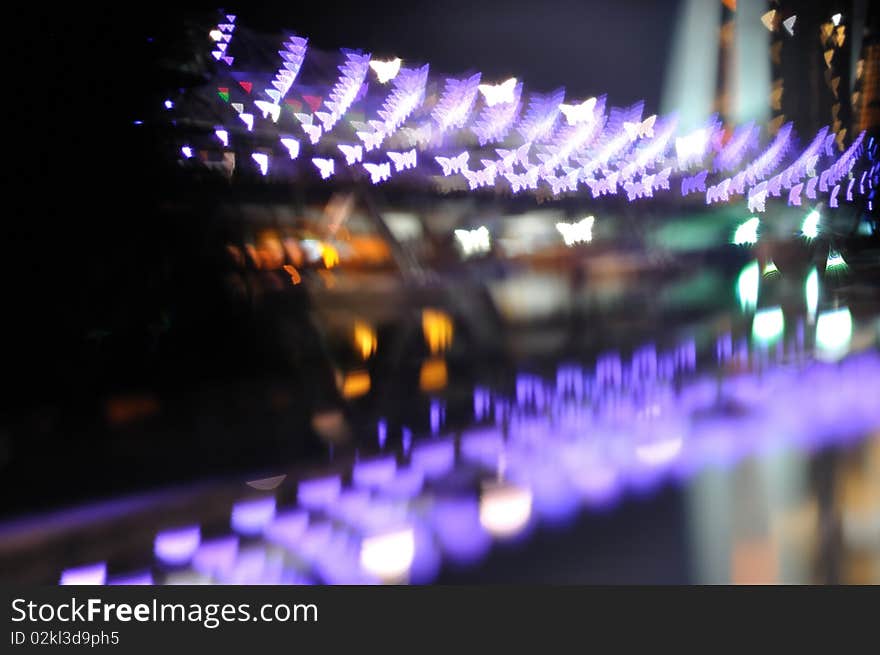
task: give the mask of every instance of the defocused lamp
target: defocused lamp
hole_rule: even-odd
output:
[[[530,490],[509,484],[501,483],[489,483],[484,485],[480,500],[479,514],[480,524],[492,535],[499,538],[505,538],[514,536],[523,530],[527,524],[531,515],[532,505],[532,495]]]

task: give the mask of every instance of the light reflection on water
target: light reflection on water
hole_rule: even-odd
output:
[[[61,582],[100,581],[327,584],[430,583],[450,569],[477,567],[505,548],[519,547],[538,535],[635,502],[646,502],[671,486],[679,491],[688,573],[680,582],[729,583],[880,582],[880,404],[872,390],[880,386],[880,355],[874,348],[877,328],[837,293],[847,265],[836,251],[806,263],[803,275],[789,275],[785,262],[756,248],[747,261],[732,263],[728,298],[718,297],[715,284],[693,284],[704,272],[672,280],[677,292],[665,296],[679,310],[707,304],[701,327],[677,327],[678,345],[647,343],[635,349],[558,363],[552,371],[520,370],[501,383],[480,378],[461,385],[454,378],[455,352],[463,332],[447,313],[434,309],[419,313],[426,354],[419,369],[418,386],[426,396],[423,426],[392,426],[384,416],[376,421],[377,444],[362,448],[354,463],[299,481],[293,476],[232,508],[229,535],[182,545],[164,534],[159,539],[173,554],[141,571],[121,574],[110,563],[62,571]],[[571,310],[580,323],[574,339],[594,337],[593,318],[602,319],[613,301],[638,316],[633,287],[646,296],[663,287],[625,283],[621,272],[603,272],[593,259],[599,284],[577,286],[563,272],[529,271],[487,285],[506,321],[554,319]],[[447,402],[463,387],[472,394],[468,427],[447,424]],[[383,350],[382,332],[361,326],[355,339],[360,364]],[[353,397],[368,394],[378,379],[364,372],[366,382]]]
[[[232,583],[425,583],[434,580],[444,565],[474,565],[491,556],[493,542],[524,540],[543,527],[569,523],[635,494],[641,497],[669,481],[683,486],[693,582],[811,582],[829,557],[828,523],[838,521],[843,547],[853,551],[838,579],[877,583],[880,554],[876,534],[880,503],[876,480],[880,439],[863,439],[880,425],[880,405],[865,383],[880,378],[880,357],[874,350],[854,354],[833,363],[815,360],[805,351],[778,361],[773,354],[732,348],[733,338],[720,338],[714,373],[698,373],[692,343],[659,353],[653,345],[637,350],[628,362],[615,354],[600,358],[594,368],[565,364],[550,379],[532,374],[518,376],[512,397],[483,387],[474,389],[474,406],[483,420],[460,433],[417,440],[410,451],[360,459],[346,475],[301,482],[297,508],[276,506],[274,494],[234,506],[231,518],[236,535],[187,549],[173,548],[174,561],[138,579],[162,583],[201,582]],[[847,464],[837,472],[843,495],[828,500],[810,479],[811,464],[828,446],[866,449],[859,471]],[[65,570],[64,583],[95,577],[86,571]],[[165,551],[180,531],[162,536]]]

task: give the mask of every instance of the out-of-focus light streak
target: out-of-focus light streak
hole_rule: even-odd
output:
[[[827,361],[837,361],[847,354],[852,336],[853,328],[851,312],[848,307],[841,308],[820,313],[816,323],[816,335],[815,340],[817,357]]]
[[[663,157],[671,141],[677,125],[677,118],[672,117],[662,120],[660,124],[656,126],[656,136],[653,135],[654,129],[651,137],[647,137],[649,140],[641,145],[637,150],[635,156],[630,165],[634,166],[635,170],[643,173],[653,165],[655,161]]]
[[[513,193],[517,193],[526,189],[531,189],[533,190],[537,188],[540,172],[538,167],[533,167],[528,169],[525,173],[520,174],[509,172],[504,174],[504,177],[510,182]]]
[[[515,166],[520,165],[526,169],[530,168],[530,164],[528,155],[532,145],[530,141],[517,148],[512,150],[502,149],[496,149],[499,159],[495,161],[495,167],[503,173],[513,172]]]
[[[761,275],[758,262],[756,260],[745,265],[739,274],[737,280],[736,288],[738,301],[743,312],[754,311],[757,306]]]
[[[477,97],[481,77],[479,73],[468,78],[462,79],[446,78],[445,87],[440,99],[432,112],[431,116],[437,124],[441,133],[454,128],[462,128],[468,119]]]
[[[279,513],[264,530],[264,535],[269,542],[288,547],[295,547],[306,532],[309,522],[309,514],[303,510],[288,510]],[[304,504],[303,500],[299,501]]]
[[[104,585],[107,577],[107,565],[103,562],[65,570],[61,573],[59,585]]]
[[[801,229],[801,235],[805,238],[809,240],[815,239],[819,234],[819,229],[821,216],[818,210],[814,209],[804,218]]]
[[[263,530],[270,524],[275,517],[276,511],[276,503],[275,498],[270,496],[265,498],[238,502],[233,506],[230,519],[230,524],[234,531],[245,536],[256,536],[262,534]]]
[[[596,139],[605,125],[604,117],[606,97],[599,97],[593,110],[593,120],[581,122],[574,126],[566,127],[559,130],[549,155],[542,159],[541,169],[544,174],[552,173],[558,166],[563,166],[574,156]],[[588,165],[583,166],[585,173],[594,171],[609,160],[619,150],[626,146],[629,142],[625,134],[619,133],[616,140],[611,140]]]
[[[438,357],[432,357],[424,361],[420,367],[419,378],[419,389],[425,393],[429,393],[439,391],[447,387],[448,381],[448,368],[445,359]]]
[[[830,250],[826,259],[826,270],[832,272],[844,272],[849,268],[846,262],[838,251]]]
[[[301,275],[295,267],[291,265],[284,265],[283,268],[288,274],[290,277],[292,285],[297,285],[301,283]]]
[[[748,152],[757,146],[761,127],[755,125],[753,121],[737,127],[730,140],[716,156],[713,165],[716,171],[722,172],[731,170],[740,166]]]
[[[452,318],[445,312],[435,309],[427,308],[422,310],[422,330],[424,339],[429,351],[433,356],[444,352],[448,350],[452,343],[454,335],[454,324]]]
[[[700,192],[704,192],[706,188],[705,182],[709,171],[704,170],[693,176],[687,176],[682,178],[681,183],[681,195],[686,196],[692,193]]]
[[[654,126],[657,119],[657,115],[652,115],[640,122],[632,122],[624,121],[623,127],[627,135],[632,142],[638,139],[649,139],[654,137]]]
[[[377,441],[380,449],[384,449],[387,442],[388,432],[388,425],[386,419],[380,419],[377,424]]]
[[[209,37],[215,42],[217,49],[211,52],[212,56],[218,61],[222,61],[231,67],[235,58],[225,55],[235,28],[235,21],[236,17],[233,15],[225,15],[226,22],[217,24],[209,33]],[[221,49],[220,45],[224,46]]]
[[[667,464],[677,458],[681,451],[683,446],[683,439],[680,437],[673,438],[645,443],[637,445],[635,450],[637,458],[642,462],[651,466],[662,466]]]
[[[758,311],[754,314],[752,326],[752,335],[755,340],[762,345],[766,345],[776,341],[782,336],[784,329],[784,316],[781,307],[773,307]]]
[[[745,170],[746,184],[753,184],[757,181],[763,179],[776,167],[791,145],[791,141],[793,126],[791,122],[783,125],[774,138],[773,142],[766,148],[764,152],[760,155],[747,166]]]
[[[779,275],[779,271],[777,265],[771,259],[765,266],[763,272],[763,277],[767,278],[771,278]]]
[[[838,197],[840,190],[840,186],[839,184],[834,187],[829,197],[829,208],[837,208],[839,205],[838,201]]]
[[[268,168],[269,164],[268,157],[265,153],[252,153],[251,157],[258,165],[260,169],[261,174],[265,177],[268,173]]]
[[[758,242],[759,237],[758,232],[760,225],[760,219],[757,217],[751,217],[737,227],[733,237],[732,243],[735,245],[752,245]]]
[[[532,493],[529,489],[510,484],[500,483],[490,483],[484,486],[480,499],[479,512],[479,520],[482,527],[494,537],[503,539],[515,536],[521,532],[527,525],[531,516],[532,508]]]
[[[522,83],[517,83],[514,77],[505,83],[505,90],[507,84],[512,81],[513,85],[509,92],[493,92],[488,95],[486,105],[474,123],[472,130],[477,137],[481,146],[491,142],[499,141],[505,137],[515,122],[519,111]],[[480,90],[485,94],[484,85],[480,85]],[[489,98],[494,98],[494,102],[489,102]]]
[[[363,147],[359,145],[338,144],[338,147],[345,157],[347,165],[351,166],[363,160]]]
[[[762,182],[749,190],[748,197],[748,211],[764,212],[766,208],[766,203],[768,192],[766,182]]]
[[[488,107],[492,107],[498,104],[510,103],[514,102],[515,96],[515,92],[518,82],[516,78],[510,78],[504,82],[495,85],[485,84],[478,84],[478,90],[483,96]]]
[[[395,171],[398,172],[409,169],[414,169],[417,165],[417,153],[416,149],[412,149],[406,152],[394,152],[390,151],[386,153],[387,155],[392,161],[395,167]]]
[[[394,78],[393,89],[384,102],[377,114],[381,120],[369,122],[374,132],[359,131],[356,135],[363,140],[368,150],[376,148],[388,137],[394,133],[404,122],[424,101],[426,84],[430,66],[425,65],[417,69],[400,69],[399,74]]]
[[[561,110],[560,106],[564,100],[565,94],[564,88],[560,88],[548,94],[542,94],[532,93],[529,99],[528,108],[516,129],[527,143],[548,139],[552,134]]]
[[[300,126],[309,138],[310,143],[313,145],[317,144],[321,137],[323,132],[321,125],[314,124],[314,118],[313,114],[306,114],[295,111],[294,115],[300,123]]]
[[[816,268],[812,267],[806,278],[804,291],[805,293],[805,302],[807,310],[808,321],[811,325],[815,321],[819,297],[819,285],[818,272]]]
[[[320,255],[323,263],[326,269],[331,269],[338,265],[340,260],[338,250],[332,245],[325,242],[321,242],[320,247]]]
[[[767,9],[762,2],[747,1],[738,3],[733,19],[733,42],[726,58],[727,87],[729,99],[728,113],[734,122],[738,124],[749,120],[764,121],[770,118],[770,107],[767,99],[771,89],[771,61],[768,55],[771,37],[761,24],[761,16]]]
[[[369,392],[371,387],[371,380],[368,371],[359,370],[345,373],[343,378],[341,392],[344,398],[349,399],[357,398],[362,396]]]
[[[550,174],[545,174],[543,177],[544,181],[548,183],[554,196],[569,191],[576,191],[580,177],[580,169],[572,169],[562,176],[557,176]]]
[[[153,552],[157,559],[166,564],[176,566],[184,564],[190,560],[201,543],[201,531],[199,525],[168,530],[158,533],[154,539]]]
[[[381,129],[377,129],[373,131],[360,130],[356,132],[357,137],[361,139],[364,145],[364,147],[368,152],[380,147],[385,138],[385,134]]]
[[[297,501],[300,506],[309,510],[322,509],[336,502],[341,492],[342,486],[341,479],[336,475],[332,476],[323,477],[300,481],[297,487]]]
[[[329,93],[329,100],[324,101],[324,107],[330,111],[316,111],[315,116],[320,120],[323,133],[329,132],[342,117],[354,102],[365,80],[369,69],[370,55],[356,51],[342,50],[346,60],[339,68],[341,76]]]
[[[426,87],[429,71],[429,64],[416,69],[401,69],[399,74],[394,81],[394,89],[378,113],[384,124],[384,130],[386,134],[391,134],[419,107],[424,100]]]
[[[368,573],[387,583],[399,583],[405,581],[413,562],[415,554],[415,543],[414,534],[411,528],[401,530],[365,538],[362,542],[360,553],[360,565]]]
[[[333,175],[335,166],[333,159],[319,158],[313,158],[312,162],[319,170],[322,179],[326,179]]]
[[[380,82],[392,87],[378,111],[378,120],[368,120],[360,114],[349,121],[363,145],[360,157],[352,144],[342,148],[347,165],[362,163],[363,154],[380,147],[386,139],[400,132],[398,141],[423,150],[442,166],[444,176],[462,173],[470,190],[494,186],[500,172],[514,193],[537,191],[542,180],[554,196],[576,191],[582,181],[594,198],[626,191],[628,199],[650,198],[670,185],[671,173],[709,164],[705,160],[717,151],[712,168],[681,177],[682,195],[704,191],[706,203],[729,202],[735,196],[747,196],[750,212],[764,212],[769,199],[787,197],[790,206],[800,206],[803,195],[815,202],[817,192],[830,193],[829,206],[834,209],[842,199],[854,203],[856,193],[866,194],[863,171],[851,172],[864,150],[861,134],[846,150],[843,146],[844,130],[820,130],[796,160],[781,171],[776,170],[795,142],[791,123],[773,125],[774,139],[748,166],[741,163],[758,139],[759,129],[752,123],[740,127],[729,137],[714,117],[696,123],[683,119],[679,125],[686,132],[676,134],[677,115],[642,117],[644,103],[613,109],[605,116],[605,96],[565,104],[564,89],[530,96],[526,114],[519,119],[522,84],[514,77],[500,84],[482,83],[479,73],[463,79],[446,79],[438,99],[435,85],[431,85],[431,120],[405,126],[425,100],[429,67],[403,68],[400,59],[373,62],[370,55],[345,49],[339,76],[331,89],[311,89],[297,101],[283,99],[303,63],[307,40],[290,36],[279,52],[283,62],[265,93],[267,99],[253,100],[263,116],[279,123],[282,99],[314,146],[363,97],[367,108],[378,104],[365,78],[372,69]],[[453,139],[468,142],[469,134],[444,135],[452,129],[466,129],[476,135],[481,146],[504,139],[498,160],[482,159],[483,169],[471,171],[466,160],[481,157],[472,147],[447,158]],[[397,172],[418,167],[413,150],[387,155]],[[367,170],[374,184],[388,179],[391,171],[384,163],[368,162]],[[231,102],[239,118],[253,132],[255,119],[243,102]],[[225,53],[234,22],[218,24],[220,54]],[[836,142],[843,154],[817,177],[815,168],[822,156],[833,157]],[[760,14],[746,27],[742,27],[751,9],[737,14],[737,33],[743,28],[752,39]],[[258,73],[234,79],[246,94],[253,94]],[[507,154],[524,147],[530,150],[538,165],[526,160],[508,161]],[[433,180],[447,191],[461,189],[460,180]],[[521,145],[506,137],[514,126],[525,140]],[[708,175],[727,171],[730,175],[707,186]],[[320,173],[325,180],[335,172],[328,158]],[[229,103],[229,87],[216,87],[224,101]],[[779,15],[764,18],[776,30]],[[667,152],[674,144],[677,167]],[[480,111],[475,117],[472,110],[481,96]],[[301,113],[304,101],[314,113]],[[865,196],[865,203],[873,207],[873,198]]]
[[[468,169],[469,152],[465,151],[454,157],[446,157],[438,156],[434,159],[441,165],[444,177],[453,174],[458,173]]]
[[[822,153],[822,147],[828,132],[828,126],[824,126],[816,135],[810,144],[792,164],[781,173],[786,188],[789,188],[792,184],[800,182],[806,177],[815,177],[816,173],[816,165]]]
[[[838,184],[852,169],[856,161],[863,151],[863,143],[866,132],[862,131],[856,138],[847,150],[843,152],[837,160],[821,174],[819,183],[820,191],[825,192],[828,187]]]
[[[385,162],[377,164],[368,162],[363,164],[364,169],[370,174],[370,179],[372,184],[378,184],[390,178],[391,172],[391,166],[390,162]]]
[[[298,140],[291,137],[281,137],[280,140],[281,144],[286,148],[291,159],[295,159],[298,157],[300,150],[300,144]]]
[[[494,185],[498,171],[496,163],[490,160],[482,160],[484,168],[478,171],[471,171],[466,168],[461,170],[461,174],[465,177],[471,190],[481,187]]]
[[[557,222],[555,226],[562,236],[566,246],[570,247],[576,244],[583,243],[588,243],[592,241],[592,228],[595,221],[595,216],[588,216],[574,223]]]
[[[592,97],[576,105],[560,103],[558,106],[559,111],[565,116],[568,125],[573,126],[583,123],[588,123],[594,120],[594,113],[597,101],[597,97]]]
[[[361,321],[355,321],[353,331],[353,340],[358,353],[363,360],[367,360],[376,352],[377,344],[377,336],[375,330],[369,325]]]
[[[274,123],[277,123],[280,117],[280,113],[281,109],[280,106],[271,102],[260,100],[256,100],[255,104],[262,113],[263,118],[271,118]]]
[[[395,78],[400,70],[402,61],[399,57],[388,61],[376,60],[370,60],[370,66],[376,74],[378,80],[382,85]]]
[[[430,409],[430,421],[431,433],[435,435],[439,434],[440,429],[445,419],[445,403],[436,398],[431,400]]]
[[[697,128],[713,110],[716,94],[718,71],[717,58],[704,56],[704,53],[718,51],[718,29],[722,21],[722,3],[700,0],[684,0],[678,3],[678,8],[663,89],[661,105],[662,113],[678,112],[683,130],[691,130]]]
[[[684,170],[692,165],[700,163],[705,155],[712,135],[712,128],[703,127],[685,136],[676,138],[675,141],[675,148],[679,169]]]

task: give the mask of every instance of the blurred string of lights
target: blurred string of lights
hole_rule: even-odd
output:
[[[287,36],[272,74],[236,68],[240,62],[228,54],[236,16],[226,14],[210,35],[218,49],[211,52],[227,66],[216,73],[219,124],[213,130],[214,143],[183,143],[178,150],[186,160],[207,160],[220,144],[229,174],[234,166],[234,153],[250,138],[263,144],[250,154],[261,176],[310,174],[296,164],[306,148],[313,171],[324,180],[343,175],[380,184],[399,176],[419,176],[434,183],[442,191],[492,189],[516,194],[531,193],[553,197],[588,192],[593,197],[622,195],[631,203],[680,188],[680,196],[701,195],[707,204],[745,201],[751,213],[763,213],[770,198],[782,198],[791,206],[824,200],[830,209],[844,202],[865,204],[871,212],[878,179],[877,143],[862,130],[846,148],[838,114],[800,150],[792,122],[769,126],[774,138],[761,149],[761,127],[750,121],[729,133],[717,116],[709,116],[700,127],[680,133],[677,114],[643,116],[643,102],[622,108],[609,106],[605,96],[571,100],[563,90],[526,93],[522,82],[514,77],[491,84],[479,73],[459,78],[431,78],[429,65],[410,67],[398,57],[384,61],[358,50],[342,50],[337,79],[330,86],[300,82],[299,71],[312,52],[305,37]],[[837,16],[822,33],[831,46],[828,63],[845,37],[843,17]],[[760,20],[773,32],[793,32],[797,17],[780,21],[773,9]],[[185,115],[189,106],[178,98],[173,111]],[[254,93],[254,83],[266,82],[261,98]]]
[[[542,527],[565,525],[582,511],[607,507],[632,492],[642,493],[668,481],[686,481],[710,467],[727,467],[756,454],[788,447],[812,449],[853,441],[878,422],[880,407],[864,388],[864,380],[877,377],[880,361],[873,351],[849,355],[856,323],[847,307],[819,312],[810,342],[792,335],[782,308],[773,305],[754,314],[750,332],[720,334],[714,351],[699,356],[714,361],[719,371],[698,372],[696,343],[688,340],[663,350],[646,343],[626,359],[614,351],[598,356],[593,365],[564,363],[549,377],[519,372],[510,391],[473,387],[474,423],[466,429],[446,433],[443,403],[432,401],[430,436],[413,440],[412,430],[403,427],[400,440],[392,442],[387,421],[379,420],[376,432],[378,450],[333,473],[315,473],[294,481],[282,474],[248,483],[252,492],[230,504],[227,529],[170,519],[152,537],[152,560],[136,571],[112,559],[61,570],[60,584],[303,584],[426,583],[435,579],[444,565],[476,564],[488,555],[494,543],[518,542]],[[442,482],[467,475],[475,476],[469,492]],[[351,376],[351,386],[369,386],[369,377]],[[749,412],[729,412],[730,405],[748,406]],[[813,349],[816,358],[800,356]]]
[[[231,67],[235,58],[228,55],[228,51],[236,25],[235,26],[236,16],[231,14],[225,14],[221,17],[221,21],[209,32],[209,36],[214,43],[211,53],[215,60],[220,61]]]

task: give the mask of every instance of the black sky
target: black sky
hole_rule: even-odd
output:
[[[144,244],[152,222],[137,212],[162,197],[161,185],[154,182],[154,163],[144,154],[151,149],[131,124],[157,101],[157,57],[188,42],[180,36],[196,23],[212,24],[217,6],[209,5],[202,11],[117,3],[98,7],[34,6],[37,15],[25,18],[27,29],[9,31],[6,44],[31,68],[22,101],[10,103],[16,135],[26,140],[18,152],[35,155],[36,163],[16,167],[11,182],[19,208],[9,212],[20,239],[12,267],[23,281],[18,325],[25,341],[39,344],[38,352],[65,351],[52,326],[71,324],[71,333],[80,328],[71,317],[87,299],[101,302],[106,295],[83,274],[93,269],[95,279],[129,275],[137,266],[107,260],[112,251],[132,263],[134,254],[118,244]],[[361,48],[379,56],[396,55],[415,63],[428,62],[439,75],[481,70],[485,79],[521,78],[529,90],[548,91],[564,84],[570,100],[608,92],[610,104],[623,105],[644,98],[648,112],[657,110],[679,2],[640,0],[512,0],[484,3],[450,0],[431,2],[392,0],[376,2],[288,1],[226,8],[239,16],[237,23],[259,32],[280,34],[285,28],[306,36],[320,49]],[[56,265],[76,269],[76,283],[50,302],[34,289],[56,290]],[[24,367],[39,381],[46,374],[29,363]]]
[[[644,98],[650,111],[658,106],[678,5],[677,0],[508,0],[504,2],[469,2],[465,0],[445,0],[438,2],[388,0],[384,2],[310,3],[305,13],[301,3],[276,3],[259,7],[250,2],[238,12],[240,24],[271,32],[286,28],[309,37],[320,48],[358,47],[380,55],[393,55],[431,63],[433,70],[450,74],[473,69],[489,77],[518,76],[530,88],[547,91],[563,84],[572,98],[608,92],[611,103],[624,104]]]

